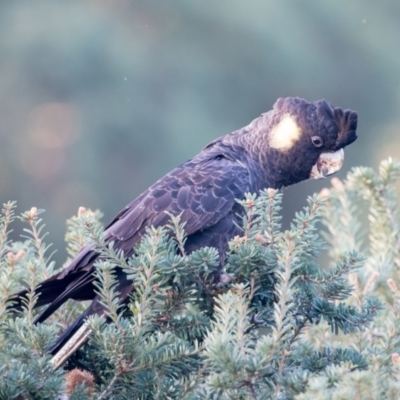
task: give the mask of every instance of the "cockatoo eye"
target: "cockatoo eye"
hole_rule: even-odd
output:
[[[311,140],[314,146],[317,147],[321,147],[323,145],[323,141],[321,137],[319,136],[315,136],[311,137]]]

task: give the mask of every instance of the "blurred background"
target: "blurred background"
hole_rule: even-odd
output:
[[[58,263],[65,258],[64,246],[65,220],[77,212],[79,206],[103,210],[105,224],[123,207],[156,180],[174,167],[197,153],[214,138],[244,126],[261,113],[269,110],[279,96],[299,96],[311,100],[325,98],[337,106],[357,110],[359,114],[359,140],[346,150],[346,162],[338,177],[344,177],[350,168],[357,165],[377,166],[381,159],[391,156],[400,158],[400,2],[396,0],[337,0],[333,1],[233,0],[198,1],[194,0],[74,0],[64,1],[0,1],[0,201],[17,200],[20,213],[34,206],[47,210],[43,216],[50,234],[46,241],[53,242]],[[285,191],[284,210],[286,223],[305,203],[306,197],[330,182],[304,182]]]

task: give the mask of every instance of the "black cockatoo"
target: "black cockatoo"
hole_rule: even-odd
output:
[[[114,249],[123,250],[126,257],[132,256],[134,247],[141,239],[147,228],[163,226],[169,222],[171,215],[180,215],[187,235],[185,246],[187,252],[206,246],[214,247],[220,252],[222,264],[230,240],[241,233],[240,228],[242,208],[235,200],[243,199],[246,192],[256,193],[265,188],[279,189],[312,178],[322,178],[337,172],[345,161],[343,148],[356,140],[357,112],[336,108],[324,100],[311,102],[298,98],[279,98],[272,110],[262,115],[243,128],[214,140],[197,155],[163,177],[125,207],[105,229],[106,240],[114,243]],[[37,290],[39,295],[36,307],[48,305],[35,322],[42,322],[67,300],[94,300],[85,312],[62,334],[50,350],[55,355],[64,345],[63,354],[69,354],[83,342],[76,333],[89,315],[106,313],[94,289],[94,264],[99,256],[93,246],[85,246],[68,267],[40,284]],[[116,268],[121,303],[125,301],[134,288],[122,270]],[[22,291],[12,307],[16,309],[21,308]],[[67,342],[74,334],[79,339]],[[59,366],[60,360],[54,362],[55,366]]]

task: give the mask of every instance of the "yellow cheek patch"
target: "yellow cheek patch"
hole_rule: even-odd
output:
[[[270,133],[270,138],[269,143],[270,147],[280,150],[285,151],[291,149],[293,145],[297,142],[300,137],[302,133],[301,129],[296,122],[294,118],[290,115],[286,114],[280,121],[272,130]]]

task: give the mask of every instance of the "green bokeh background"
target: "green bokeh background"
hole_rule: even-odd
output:
[[[79,206],[102,209],[106,223],[127,203],[166,172],[195,154],[212,139],[241,127],[270,108],[279,96],[299,96],[311,100],[324,98],[341,107],[356,109],[359,114],[359,140],[346,151],[346,164],[338,176],[342,178],[353,165],[376,166],[381,159],[390,156],[397,157],[400,149],[400,3],[396,0],[157,0],[129,0],[9,1],[1,0],[0,5],[0,202],[17,199],[20,212],[35,206],[46,209],[45,219],[50,235],[47,241],[54,242],[59,263],[65,257],[63,241],[66,219],[77,212]],[[286,190],[284,208],[286,222],[304,203],[307,195],[319,190],[330,182],[304,182]]]

